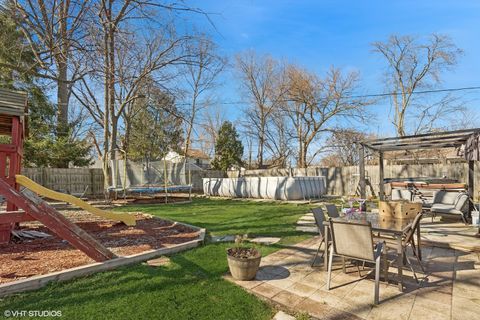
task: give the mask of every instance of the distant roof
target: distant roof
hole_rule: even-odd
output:
[[[196,149],[191,149],[187,150],[186,156],[190,158],[200,159],[209,160],[210,158],[207,154],[200,150]]]
[[[27,101],[27,93],[23,92],[9,90],[0,88],[0,115],[6,115],[23,116],[25,113],[25,109]]]
[[[362,141],[361,144],[373,150],[380,151],[389,151],[406,150],[425,149],[446,148],[459,147],[464,145],[469,137],[476,133],[480,133],[480,128],[476,128],[472,129],[442,132],[438,132],[400,137],[395,137]]]
[[[27,98],[27,94],[24,92],[13,91],[0,88],[0,135],[10,135],[12,128],[12,117],[20,117],[20,122],[21,120],[25,126],[25,124],[22,119],[25,114],[26,110]]]

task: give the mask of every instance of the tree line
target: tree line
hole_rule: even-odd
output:
[[[364,96],[360,73],[332,66],[322,75],[311,68],[251,51],[242,52],[229,59],[221,55],[208,30],[197,30],[191,19],[193,15],[211,21],[207,13],[182,1],[176,2],[145,0],[42,0],[33,1],[7,0],[1,5],[0,16],[0,86],[29,92],[30,133],[25,146],[25,165],[61,167],[89,165],[93,154],[101,160],[107,185],[110,178],[110,161],[127,155],[129,159],[146,160],[161,159],[171,149],[185,155],[192,148],[200,149],[214,158],[213,165],[222,168],[238,165],[254,168],[297,166],[303,167],[320,162],[350,164],[358,160],[352,149],[352,143],[373,135],[371,106],[379,103],[379,98]],[[455,126],[466,126],[471,119],[462,100],[451,94],[434,97],[414,94],[418,91],[439,88],[443,75],[456,65],[462,53],[449,36],[433,34],[427,37],[394,36],[372,44],[372,56],[384,62],[383,88],[391,106],[388,119],[399,136]],[[232,71],[238,80],[239,94],[245,104],[242,115],[232,122],[224,122],[228,117],[218,98],[222,74]]]

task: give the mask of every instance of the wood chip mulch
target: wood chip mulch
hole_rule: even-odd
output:
[[[85,212],[68,210],[61,212],[118,256],[125,256],[182,243],[197,239],[199,235],[198,231],[189,227],[140,213],[136,214],[137,224],[133,228],[114,221],[100,219]],[[13,242],[7,245],[0,245],[0,284],[10,282],[37,275],[41,275],[89,264],[95,262],[82,252],[74,248],[67,242],[57,237],[48,229],[38,223],[33,222],[20,225],[22,229],[41,231],[53,236],[46,239],[24,240]]]

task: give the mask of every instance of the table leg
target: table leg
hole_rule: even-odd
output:
[[[419,224],[416,231],[416,239],[417,237],[416,245],[416,253],[419,260],[422,260],[421,243],[420,225],[421,224]]]
[[[329,227],[327,226],[323,227],[325,228],[324,234],[325,240],[325,247],[324,258],[324,262],[323,267],[326,268],[327,268],[328,264],[328,260],[329,254],[328,249],[329,251]],[[331,251],[334,248],[330,248]]]
[[[403,262],[404,258],[403,253],[402,238],[401,236],[397,236],[397,258],[398,278],[398,287],[401,292],[403,292]]]

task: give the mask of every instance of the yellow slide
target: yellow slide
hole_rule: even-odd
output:
[[[126,213],[116,213],[99,209],[78,198],[71,195],[66,194],[54,191],[44,187],[36,183],[30,179],[25,176],[21,175],[16,175],[16,182],[21,185],[42,196],[60,201],[64,201],[79,207],[95,215],[112,220],[121,221],[127,225],[131,226],[135,225],[135,218],[133,215]]]

